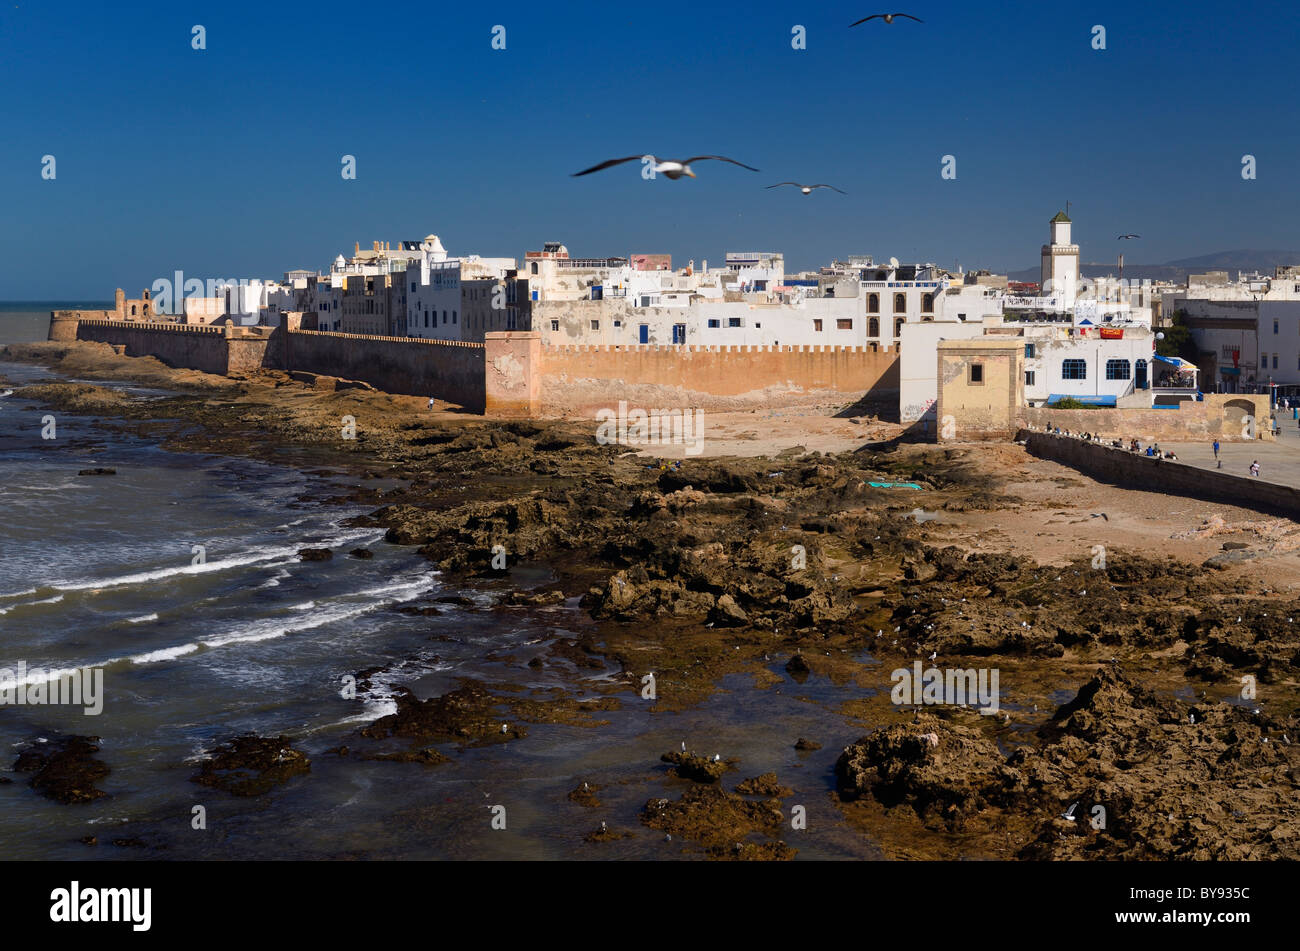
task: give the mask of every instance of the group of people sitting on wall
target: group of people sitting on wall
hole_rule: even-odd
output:
[[[1153,442],[1143,448],[1138,438],[1131,438],[1126,447],[1123,441],[1119,439],[1106,440],[1100,434],[1089,432],[1072,432],[1068,429],[1063,430],[1058,426],[1054,427],[1050,421],[1045,425],[1045,431],[1051,435],[1068,437],[1110,446],[1112,448],[1123,449],[1155,458],[1177,461],[1178,457],[1174,452],[1161,450],[1157,442]]]

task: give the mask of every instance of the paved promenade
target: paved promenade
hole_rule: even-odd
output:
[[[1223,471],[1234,475],[1249,476],[1249,467],[1253,459],[1259,461],[1261,471],[1259,479],[1300,488],[1300,428],[1290,414],[1279,411],[1279,423],[1281,434],[1277,441],[1236,442],[1221,442],[1220,455]],[[1172,450],[1182,463],[1212,469],[1217,468],[1210,441],[1194,443],[1162,443],[1162,448]]]

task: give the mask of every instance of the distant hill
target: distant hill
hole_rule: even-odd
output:
[[[1212,270],[1226,270],[1234,280],[1238,271],[1256,271],[1270,276],[1277,265],[1300,264],[1300,252],[1271,250],[1232,250],[1181,259],[1155,265],[1145,265],[1126,262],[1124,272],[1125,278],[1170,281],[1177,283],[1184,282],[1188,273],[1200,273]],[[1081,264],[1082,276],[1091,278],[1118,275],[1117,261],[1108,262],[1090,262]],[[1038,282],[1041,270],[1036,267],[1008,273],[1009,280]]]

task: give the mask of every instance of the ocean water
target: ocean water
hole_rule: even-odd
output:
[[[56,413],[56,439],[42,439],[44,409],[13,394],[0,402],[0,668],[28,667],[28,680],[61,670],[103,668],[104,710],[97,717],[71,706],[0,706],[0,792],[0,859],[555,858],[680,858],[689,852],[640,826],[636,816],[649,798],[680,795],[680,780],[665,780],[658,756],[688,738],[692,747],[742,757],[745,777],[774,769],[810,812],[809,830],[789,839],[803,858],[874,857],[875,848],[845,827],[829,802],[837,751],[866,731],[827,711],[855,693],[814,681],[780,691],[753,691],[746,676],[696,709],[656,715],[630,691],[601,728],[529,723],[526,738],[480,749],[443,748],[452,761],[438,766],[367,761],[326,753],[341,744],[359,747],[354,731],[393,709],[392,690],[401,685],[426,698],[454,690],[465,676],[522,690],[576,689],[574,670],[527,665],[554,638],[571,638],[591,624],[574,600],[551,608],[492,608],[508,586],[532,587],[550,580],[544,567],[476,588],[449,587],[412,548],[384,543],[381,531],[348,523],[375,506],[320,504],[358,481],[321,470],[315,459],[285,454],[282,464],[162,450],[156,440],[123,433],[112,421]],[[244,731],[287,736],[312,760],[311,772],[258,797],[238,798],[191,782],[200,753]],[[61,804],[40,796],[12,766],[22,747],[66,734],[97,735],[109,774],[97,784],[109,796],[87,804]],[[0,334],[44,338],[44,311],[5,311]],[[0,362],[0,391],[51,377],[43,368]],[[607,785],[600,810],[569,803],[565,794],[585,780]],[[344,676],[383,667],[369,691],[349,700],[340,694]],[[437,604],[441,614],[419,617],[399,609],[447,595],[468,597],[471,605]],[[601,821],[638,834],[613,843],[583,843]],[[581,673],[578,696],[620,674],[609,669]],[[332,561],[303,562],[296,553],[306,547],[331,547]],[[791,749],[798,736],[816,737],[826,748],[804,756]],[[492,804],[507,807],[507,829],[492,829]],[[109,383],[142,399],[160,394],[131,384]],[[78,469],[112,467],[116,476],[78,476]],[[347,557],[360,545],[375,552],[370,561]],[[194,807],[205,809],[206,828],[194,829]],[[114,838],[141,840],[142,847],[114,846]]]
[[[114,306],[112,301],[0,301],[0,345],[11,343],[21,343],[47,340],[50,311],[55,310],[75,309],[88,310],[109,309]]]

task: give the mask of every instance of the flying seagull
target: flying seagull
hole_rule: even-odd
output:
[[[577,177],[599,171],[626,162],[647,159],[654,163],[653,170],[656,174],[662,174],[672,180],[677,180],[684,176],[697,177],[691,167],[691,163],[704,160],[718,160],[728,162],[756,172],[760,170],[727,157],[715,155],[701,155],[681,160],[659,159],[652,155],[644,154],[621,158],[611,159],[574,174],[570,177]]]
[[[885,23],[892,24],[895,18],[900,17],[905,17],[914,20],[919,23],[923,21],[916,17],[905,13],[893,13],[889,14],[878,14],[869,16],[861,19],[851,24],[850,27],[855,26],[867,21],[878,18],[883,19]]]
[[[1129,234],[1124,234],[1117,237],[1117,240],[1132,239],[1137,239],[1141,237],[1140,235],[1131,233]]]
[[[814,189],[821,188],[829,188],[841,194],[848,194],[834,186],[826,184],[820,184],[806,185],[796,182],[789,181],[767,186],[768,189],[789,185],[798,187],[804,195],[810,194]]]

